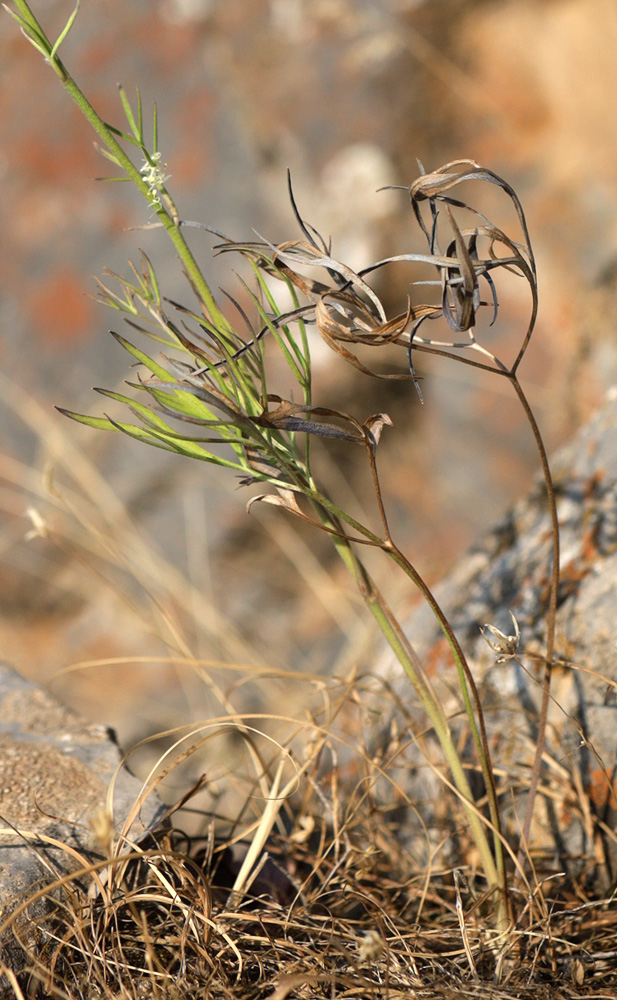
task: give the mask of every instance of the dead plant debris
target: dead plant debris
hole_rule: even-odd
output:
[[[54,909],[44,918],[36,918],[35,951],[16,918],[11,926],[23,949],[23,969],[10,974],[10,997],[79,999],[121,998],[279,1000],[374,998],[433,1000],[449,998],[552,1000],[579,997],[617,997],[617,900],[588,900],[582,886],[552,879],[530,892],[513,893],[516,922],[505,950],[496,940],[482,880],[469,866],[464,875],[435,863],[424,869],[404,846],[404,814],[368,795],[334,823],[326,822],[321,800],[330,796],[327,779],[319,794],[297,796],[255,867],[243,894],[233,893],[243,849],[236,831],[219,840],[212,825],[206,838],[190,839],[178,829],[161,829],[128,855],[84,860],[84,869],[46,889]]]

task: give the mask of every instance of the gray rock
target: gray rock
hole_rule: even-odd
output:
[[[24,955],[18,936],[30,947],[41,940],[37,924],[54,903],[43,898],[19,917],[14,925],[1,930],[8,918],[29,895],[63,875],[80,867],[80,858],[86,863],[101,851],[90,826],[106,807],[109,784],[113,777],[113,824],[117,834],[122,833],[132,842],[139,841],[161,816],[164,809],[154,794],[147,797],[133,820],[131,815],[142,785],[124,766],[120,767],[121,753],[111,731],[102,726],[89,724],[38,686],[27,681],[8,666],[0,664],[0,961],[14,971],[23,967]]]
[[[617,869],[615,845],[617,746],[617,388],[609,393],[604,405],[577,437],[554,456],[551,464],[557,496],[561,538],[561,578],[556,635],[556,658],[547,736],[547,761],[534,815],[531,842],[537,856],[575,873],[593,867],[593,877],[608,883]],[[461,643],[480,689],[492,751],[501,786],[509,789],[503,797],[507,824],[514,840],[522,822],[525,785],[529,780],[537,727],[541,674],[538,658],[543,650],[551,548],[550,524],[543,481],[538,479],[529,495],[513,507],[482,542],[467,553],[435,592]],[[454,717],[460,710],[454,665],[446,642],[427,606],[417,606],[404,628]],[[399,766],[396,776],[422,812],[423,819],[433,822],[440,783],[416,750]],[[513,659],[499,664],[478,629],[489,622],[508,635],[513,632],[510,610],[515,614],[521,633],[519,652],[524,669]],[[390,653],[384,655],[377,672],[393,686],[403,705],[413,701],[407,683]],[[417,727],[423,718],[412,704],[409,714]]]

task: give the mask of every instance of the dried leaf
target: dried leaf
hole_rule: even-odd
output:
[[[361,425],[351,416],[340,411],[319,407],[302,406],[283,399],[275,395],[268,395],[268,402],[277,401],[281,404],[275,410],[266,410],[258,417],[251,418],[253,422],[261,426],[270,427],[281,430],[308,433],[321,437],[358,443],[364,443],[364,437]],[[303,414],[332,417],[336,417],[351,425],[354,430],[346,430],[334,424],[308,420]]]
[[[381,435],[384,426],[393,426],[393,422],[387,413],[379,413],[368,418],[364,425],[365,430],[370,440],[371,445],[374,449],[378,445]]]
[[[246,509],[249,514],[253,505],[258,502],[280,507],[295,515],[300,517],[304,520],[310,521],[311,519],[304,514],[299,506],[293,490],[289,488],[279,487],[277,493],[265,494],[261,494],[251,498],[246,505]]]

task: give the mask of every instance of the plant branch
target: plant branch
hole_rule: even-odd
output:
[[[544,676],[542,686],[542,696],[538,724],[538,733],[525,814],[522,828],[518,858],[520,864],[526,853],[535,800],[539,783],[543,755],[545,747],[547,722],[551,693],[551,682],[559,582],[560,538],[555,492],[547,454],[543,439],[534,415],[516,375],[513,371],[509,378],[517,394],[533,433],[541,461],[550,514],[552,541],[552,561],[547,618],[546,648],[544,662]]]
[[[106,124],[90,103],[57,54],[59,42],[68,34],[77,11],[77,6],[58,41],[53,45],[25,0],[14,0],[20,14],[16,14],[7,7],[8,12],[17,20],[27,38],[43,55],[61,81],[62,85],[88,121],[104,144],[114,162],[118,164],[153,209],[174,245],[193,285],[201,300],[208,319],[220,328],[223,334],[229,330],[229,326],[216,301],[177,223],[160,202],[153,205],[151,189],[144,177],[125,152],[115,136],[113,128]]]
[[[332,536],[339,555],[354,577],[364,600],[390,647],[409,678],[434,729],[462,800],[477,848],[481,856],[484,873],[490,886],[496,889],[502,884],[487,840],[483,822],[478,813],[464,768],[453,742],[450,728],[442,707],[427,677],[417,656],[403,634],[399,624],[363,565],[353,551],[350,544],[337,536]]]
[[[447,641],[453,655],[457,669],[460,687],[467,715],[478,754],[485,783],[494,831],[494,846],[501,888],[507,899],[507,885],[499,808],[483,711],[480,696],[473,676],[462,648],[444,612],[430,589],[416,569],[396,545],[391,541],[384,546],[384,550],[412,581],[425,599],[437,621]]]
[[[427,600],[447,637],[455,656],[467,711],[478,750],[486,785],[493,831],[495,857],[490,850],[483,821],[477,809],[464,767],[453,741],[450,727],[440,702],[426,675],[421,663],[380,591],[355,553],[350,542],[335,523],[330,533],[339,555],[355,579],[363,599],[394,654],[411,682],[432,725],[459,793],[489,886],[499,893],[496,906],[497,922],[500,931],[506,932],[510,922],[509,899],[498,804],[481,706],[477,689],[461,648],[446,618],[430,590],[410,563],[391,541],[383,541],[381,547],[413,580]],[[331,525],[333,515],[332,504],[327,510],[315,504],[325,526]],[[479,734],[467,687],[467,680],[471,686],[477,706],[480,723]]]
[[[502,891],[507,901],[507,884],[499,808],[482,705],[475,681],[459,642],[445,614],[428,586],[412,564],[393,541],[389,528],[383,500],[376,460],[376,446],[367,434],[366,443],[374,489],[385,534],[383,549],[408,576],[427,602],[448,642],[456,663],[461,691],[483,773],[494,830],[494,846]],[[469,693],[470,688],[472,693],[475,711]]]

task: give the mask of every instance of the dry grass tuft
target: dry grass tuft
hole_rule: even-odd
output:
[[[612,899],[589,900],[582,885],[567,884],[563,878],[537,876],[535,887],[514,894],[517,923],[504,950],[499,948],[482,877],[476,872],[464,815],[444,814],[440,842],[432,829],[423,849],[410,837],[412,805],[385,770],[402,753],[399,737],[371,752],[359,738],[362,691],[331,681],[331,714],[326,728],[316,720],[290,726],[286,742],[259,733],[250,718],[227,720],[247,748],[248,767],[235,775],[236,792],[245,802],[228,813],[199,801],[208,783],[204,777],[169,810],[166,822],[146,840],[134,846],[98,830],[98,846],[78,870],[42,889],[20,908],[27,912],[44,895],[54,903],[46,918],[36,917],[35,949],[22,939],[25,967],[19,974],[3,969],[6,997],[60,998],[64,1000],[214,998],[392,998],[541,998],[614,995],[617,907]],[[173,750],[173,764],[184,760],[204,742],[192,730],[188,751]],[[171,766],[162,758],[148,791],[168,779]],[[465,868],[450,868],[449,857],[468,857]],[[264,729],[281,726],[281,718],[263,720]],[[19,911],[7,923],[17,928]]]

